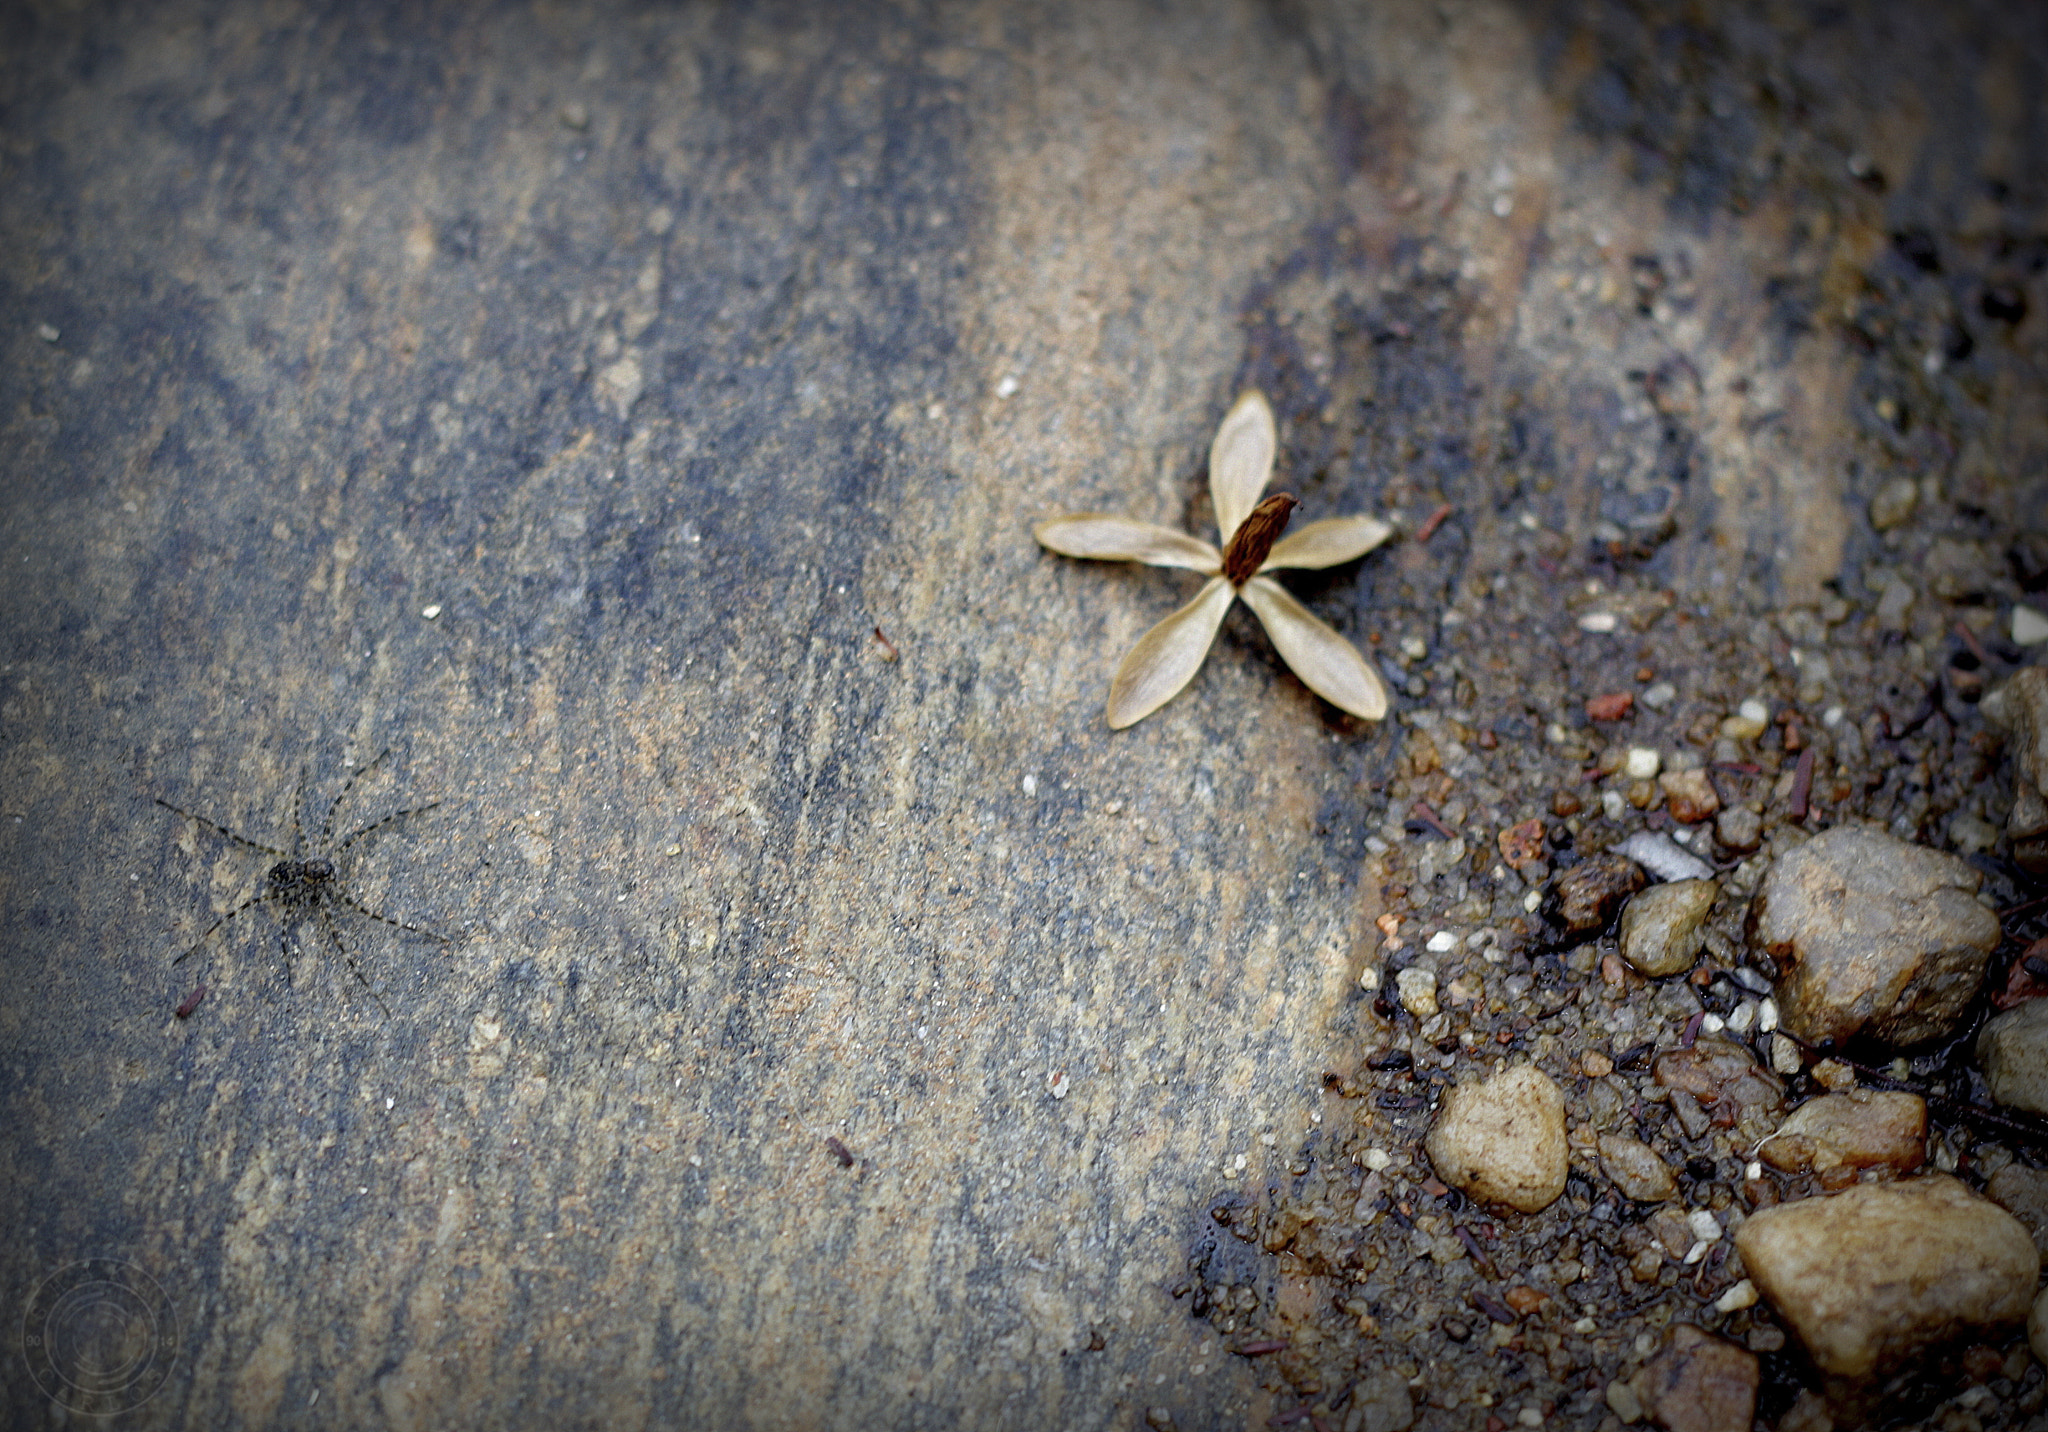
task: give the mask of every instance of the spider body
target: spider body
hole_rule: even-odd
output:
[[[335,818],[354,785],[390,755],[388,749],[350,775],[326,811],[313,852],[301,818],[305,781],[303,770],[293,798],[291,849],[261,843],[159,797],[155,803],[240,846],[275,857],[258,889],[223,915],[172,962],[175,966],[197,952],[219,931],[246,911],[268,903],[279,918],[280,953],[289,964],[288,931],[297,926],[316,925],[333,948],[340,953],[353,975],[389,1015],[389,1007],[371,984],[338,928],[336,914],[353,914],[446,944],[448,937],[369,908],[348,887],[341,873],[341,860],[363,840],[405,818],[434,809],[439,801],[394,811],[337,839],[334,835]],[[178,1011],[181,1017],[191,1012],[182,1004]],[[198,994],[189,1003],[196,1008]]]

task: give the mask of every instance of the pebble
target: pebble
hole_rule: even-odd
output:
[[[1711,819],[1720,808],[1719,796],[1707,771],[1703,767],[1682,771],[1668,771],[1659,777],[1667,807],[1673,819],[1683,824],[1695,824]]]
[[[1925,1163],[1927,1119],[1925,1100],[1916,1094],[1858,1089],[1816,1097],[1793,1112],[1758,1152],[1762,1161],[1783,1172],[1816,1171],[1825,1177],[1830,1170],[1846,1170],[1853,1182],[1853,1170],[1882,1166],[1902,1175]]]
[[[2037,1360],[2048,1364],[2048,1288],[2035,1299],[2028,1321],[2028,1336],[2031,1349]]]
[[[1989,1092],[1998,1103],[2037,1114],[2048,1114],[2048,999],[2031,999],[1990,1019],[1978,1035],[1976,1050]]]
[[[2013,1163],[1997,1171],[1987,1182],[1986,1193],[1991,1199],[2016,1217],[2029,1230],[2044,1260],[2048,1262],[2048,1172]]]
[[[2006,825],[2016,862],[2031,873],[2048,876],[2048,667],[2035,666],[2023,669],[1985,695],[1979,708],[1989,723],[2005,735],[2014,778],[2014,800]]]
[[[1604,1134],[1599,1137],[1598,1147],[1603,1169],[1625,1196],[1638,1203],[1659,1202],[1673,1198],[1677,1192],[1676,1182],[1667,1164],[1651,1147],[1631,1137]]]
[[[1703,924],[1719,892],[1718,884],[1708,879],[1684,879],[1646,889],[1631,897],[1622,913],[1618,932],[1622,957],[1639,973],[1654,978],[1679,974],[1691,968],[1698,956],[1704,939]]]
[[[1671,881],[1708,878],[1714,874],[1712,867],[1661,833],[1638,830],[1614,849],[1615,853],[1634,861],[1661,881]]]
[[[1734,740],[1752,740],[1762,735],[1769,725],[1770,713],[1768,706],[1759,699],[1751,698],[1741,702],[1736,713],[1723,719],[1719,727],[1719,734]]]
[[[1714,840],[1718,840],[1724,849],[1748,854],[1763,843],[1763,815],[1744,805],[1724,805],[1714,820]]]
[[[1734,1242],[1748,1274],[1791,1327],[1823,1373],[1855,1383],[1889,1371],[1922,1349],[1973,1329],[1991,1332],[2025,1320],[2033,1300],[2040,1258],[2024,1227],[2008,1213],[1945,1174],[1932,1174],[1902,1182],[1859,1185],[1839,1193],[1758,1210],[1737,1229]]]
[[[1917,505],[1919,494],[1918,484],[1913,478],[1901,476],[1893,479],[1884,485],[1870,500],[1869,515],[1872,527],[1881,532],[1901,526],[1910,519]]]
[[[1657,1084],[1673,1091],[1672,1105],[1683,1126],[1687,1117],[1680,1101],[1681,1094],[1718,1113],[1724,1104],[1733,1110],[1737,1130],[1752,1145],[1774,1131],[1784,1100],[1784,1086],[1777,1076],[1762,1067],[1743,1044],[1717,1036],[1701,1035],[1690,1048],[1669,1048],[1657,1056],[1652,1067]],[[1700,1136],[1688,1128],[1690,1137]]]
[[[1622,720],[1630,715],[1635,702],[1635,694],[1623,691],[1598,695],[1587,699],[1585,707],[1588,718],[1596,722],[1610,722]]]
[[[1529,1064],[1507,1068],[1483,1081],[1460,1084],[1447,1093],[1424,1145],[1439,1177],[1479,1201],[1502,1204],[1534,1214],[1554,1202],[1564,1189],[1567,1170],[1566,1113],[1562,1091],[1548,1075]]]
[[[1400,1001],[1404,1009],[1418,1019],[1426,1019],[1440,1012],[1437,994],[1437,975],[1432,971],[1414,966],[1398,972],[1395,978]]]
[[[2016,645],[2027,646],[2048,642],[2048,615],[2026,604],[2015,604],[2011,614],[2010,628],[2011,638]]]
[[[1351,1402],[1351,1411],[1344,1424],[1348,1432],[1405,1432],[1414,1425],[1415,1417],[1411,1391],[1406,1378],[1388,1368],[1369,1375],[1358,1385]]]
[[[1653,748],[1632,747],[1627,751],[1622,770],[1626,777],[1633,781],[1648,781],[1657,777],[1662,764],[1660,753]]]
[[[1751,907],[1749,937],[1774,957],[1785,972],[1777,987],[1784,1027],[1809,1043],[1867,1033],[1895,1045],[1912,1045],[1955,1032],[1980,984],[1989,955],[2000,939],[1999,920],[1973,897],[1982,881],[1978,872],[1960,858],[1864,827],[1842,826],[1823,832],[1773,862]]]
[[[1676,699],[1677,693],[1674,684],[1668,681],[1659,681],[1646,688],[1641,694],[1641,703],[1653,711],[1661,712],[1668,709]]]
[[[1671,1432],[1750,1432],[1760,1378],[1759,1360],[1747,1349],[1707,1333],[1693,1325],[1681,1323],[1671,1327],[1664,1347],[1631,1381],[1638,1406]],[[1610,1395],[1609,1407],[1620,1415]]]
[[[1608,926],[1620,904],[1646,883],[1643,871],[1633,860],[1607,855],[1587,860],[1554,878],[1546,910],[1552,920],[1572,936],[1589,936]]]

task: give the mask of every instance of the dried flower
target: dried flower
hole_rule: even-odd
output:
[[[1048,519],[1033,529],[1042,546],[1063,555],[1187,568],[1211,577],[1195,599],[1148,631],[1122,663],[1111,685],[1107,716],[1111,728],[1128,727],[1156,710],[1184,688],[1199,668],[1234,598],[1242,597],[1256,613],[1283,659],[1306,685],[1337,707],[1365,719],[1381,719],[1387,707],[1384,686],[1357,650],[1265,573],[1284,568],[1322,569],[1359,557],[1388,538],[1391,527],[1367,515],[1320,520],[1281,538],[1296,499],[1281,493],[1258,500],[1269,480],[1278,444],[1273,412],[1264,394],[1250,389],[1240,396],[1220,425],[1209,453],[1210,484],[1223,550],[1173,529],[1111,515],[1084,513]]]

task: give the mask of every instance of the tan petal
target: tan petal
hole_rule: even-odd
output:
[[[1279,653],[1304,684],[1337,707],[1364,719],[1377,720],[1385,715],[1387,700],[1383,685],[1356,648],[1299,603],[1274,580],[1260,575],[1248,581],[1239,593],[1259,617]]]
[[[1195,599],[1149,630],[1123,661],[1113,680],[1108,703],[1108,723],[1114,729],[1126,728],[1156,710],[1183,689],[1200,667],[1235,593],[1229,583],[1220,576],[1212,579]]]
[[[1220,569],[1220,554],[1210,545],[1181,531],[1113,515],[1081,513],[1046,520],[1033,527],[1035,537],[1049,550],[1072,557],[1135,561],[1157,566],[1185,568],[1213,575]]]
[[[1394,529],[1387,523],[1368,515],[1320,520],[1307,524],[1286,535],[1274,546],[1259,570],[1264,571],[1279,568],[1315,569],[1329,567],[1357,558],[1386,540]]]
[[[1255,388],[1242,393],[1221,423],[1212,443],[1209,463],[1212,498],[1221,539],[1226,543],[1256,504],[1271,475],[1277,447],[1277,434],[1273,413],[1265,396]]]

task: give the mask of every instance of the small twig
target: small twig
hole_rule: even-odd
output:
[[[1815,760],[1815,750],[1810,746],[1801,751],[1795,770],[1794,779],[1789,798],[1788,815],[1793,820],[1802,822],[1807,819]]]
[[[898,649],[883,632],[878,624],[872,627],[874,638],[883,649],[884,659],[892,663],[899,660],[900,654]]]
[[[1991,665],[1991,659],[1976,633],[1963,620],[1959,619],[1954,623],[1953,632],[1963,641],[1980,665],[1987,667]]]
[[[202,982],[196,986],[174,1010],[175,1016],[180,1019],[189,1018],[205,997],[209,989],[208,985]]]
[[[1453,512],[1452,504],[1444,503],[1431,513],[1418,530],[1414,539],[1418,544],[1426,543]]]
[[[1483,1247],[1467,1227],[1462,1224],[1455,1224],[1453,1230],[1455,1235],[1466,1250],[1478,1270],[1488,1279],[1498,1279],[1498,1270]]]
[[[1427,803],[1418,800],[1411,807],[1411,817],[1424,823],[1446,839],[1457,839],[1457,832],[1445,824]]]
[[[1290,1345],[1286,1339],[1268,1339],[1245,1344],[1236,1349],[1238,1355],[1246,1357],[1256,1357],[1286,1350]]]

